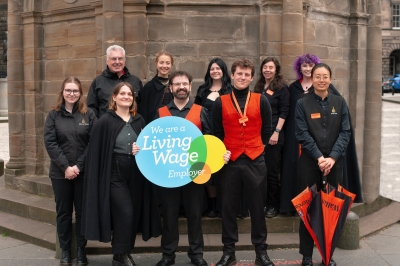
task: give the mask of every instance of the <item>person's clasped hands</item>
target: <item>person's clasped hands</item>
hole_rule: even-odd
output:
[[[325,157],[322,156],[318,158],[318,165],[321,171],[324,175],[325,176],[329,174],[336,161],[334,158],[330,157],[325,158]]]

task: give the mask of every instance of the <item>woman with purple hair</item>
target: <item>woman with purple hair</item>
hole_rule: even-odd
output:
[[[317,64],[321,62],[317,56],[310,54],[305,54],[298,57],[294,62],[293,69],[296,73],[298,79],[289,86],[290,100],[290,104],[289,113],[286,119],[285,127],[286,127],[284,136],[285,142],[282,154],[281,190],[280,211],[283,214],[296,214],[296,213],[291,201],[302,190],[298,185],[297,170],[297,166],[301,150],[295,136],[295,109],[297,101],[305,94],[313,92],[311,73],[312,68]],[[352,134],[346,152],[343,169],[343,186],[357,195],[355,202],[362,202],[361,185],[359,175],[359,171],[356,152],[353,127],[351,127]],[[341,95],[331,83],[328,88],[334,95]]]

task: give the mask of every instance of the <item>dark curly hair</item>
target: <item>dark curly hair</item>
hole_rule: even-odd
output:
[[[285,84],[283,76],[281,73],[281,66],[278,60],[274,57],[266,57],[262,62],[260,66],[260,72],[258,81],[256,83],[254,88],[254,92],[261,93],[263,92],[265,84],[266,84],[265,78],[263,74],[263,68],[265,64],[269,62],[273,62],[276,68],[275,76],[268,86],[268,89],[275,91],[281,89]]]

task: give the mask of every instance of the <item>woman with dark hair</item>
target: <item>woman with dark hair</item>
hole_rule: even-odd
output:
[[[172,101],[173,97],[170,91],[169,86],[169,74],[172,68],[173,64],[173,57],[169,52],[161,51],[156,54],[155,60],[157,73],[149,82],[148,81],[140,91],[139,89],[138,95],[136,99],[138,106],[138,112],[144,119],[147,124],[154,120],[155,117],[159,108],[166,105]]]
[[[272,218],[278,215],[279,211],[280,189],[280,174],[281,154],[284,143],[284,124],[289,111],[289,93],[281,72],[281,67],[279,61],[273,57],[268,57],[262,61],[260,68],[259,78],[255,86],[254,91],[263,95],[268,99],[271,107],[272,115],[272,127],[274,131],[270,138],[268,143],[265,147],[265,160],[267,168],[267,191],[265,216],[268,218]]]
[[[204,79],[204,83],[199,88],[196,95],[194,103],[202,106],[207,109],[208,115],[210,121],[210,125],[212,125],[212,111],[215,100],[219,97],[223,95],[228,94],[232,91],[231,82],[227,68],[226,64],[222,59],[218,58],[213,58],[209,63]],[[218,172],[211,176],[210,180],[205,184],[209,200],[208,199],[208,204],[207,217],[214,218],[218,216],[217,199],[218,176]]]
[[[87,171],[85,177],[85,191],[83,223],[83,232],[87,240],[98,240],[102,242],[112,242],[113,266],[122,265],[135,265],[130,253],[134,246],[136,234],[141,231],[143,240],[147,240],[151,237],[158,237],[161,233],[161,226],[154,188],[141,174],[136,164],[135,155],[138,151],[135,141],[141,130],[145,125],[145,121],[136,111],[133,87],[128,83],[123,82],[115,85],[109,104],[109,110],[98,121],[94,127],[88,153],[87,164]]]
[[[298,79],[289,86],[290,102],[289,115],[287,116],[285,128],[285,144],[283,148],[282,157],[281,186],[281,191],[280,212],[290,215],[297,215],[291,201],[300,191],[298,180],[296,167],[292,167],[298,164],[300,153],[300,146],[297,141],[295,135],[295,109],[297,101],[304,95],[313,91],[311,71],[316,64],[320,63],[320,59],[316,56],[311,54],[305,54],[298,57],[294,63],[293,68]],[[346,155],[344,161],[344,165],[343,186],[357,195],[355,202],[362,202],[361,184],[360,180],[357,156],[355,143],[354,134],[351,134],[350,142],[346,150]],[[336,95],[340,95],[333,85],[329,83],[329,91]],[[350,131],[354,132],[352,126]]]
[[[302,150],[298,165],[298,179],[301,191],[316,184],[319,191],[322,183],[321,177],[326,176],[328,183],[337,189],[338,184],[343,184],[343,158],[345,154],[346,148],[350,140],[351,131],[347,104],[343,97],[333,94],[329,89],[329,85],[332,80],[332,72],[329,66],[323,63],[319,63],[314,66],[311,71],[311,76],[314,90],[297,101],[295,112],[295,133],[297,141],[302,145]],[[314,243],[313,239],[306,228],[303,222],[300,222],[299,234],[300,240],[300,253],[303,255],[302,266],[313,266],[312,258]],[[331,260],[328,266],[336,266],[335,260]]]
[[[74,77],[67,77],[63,82],[61,88],[56,104],[48,114],[45,124],[44,131],[44,143],[49,156],[51,160],[49,172],[55,197],[57,217],[57,231],[61,249],[62,249],[62,257],[60,261],[60,265],[71,265],[71,253],[72,219],[73,207],[75,207],[76,223],[77,255],[77,265],[87,265],[87,260],[85,252],[85,248],[87,241],[81,233],[81,222],[83,195],[85,158],[87,153],[87,148],[93,125],[97,119],[93,111],[86,106],[80,80]]]

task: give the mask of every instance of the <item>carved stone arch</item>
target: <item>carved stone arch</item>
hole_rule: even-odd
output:
[[[388,49],[384,51],[383,57],[386,58],[390,57],[390,55],[393,51],[398,50],[400,50],[400,43],[394,43],[396,44],[391,44],[389,48]]]

